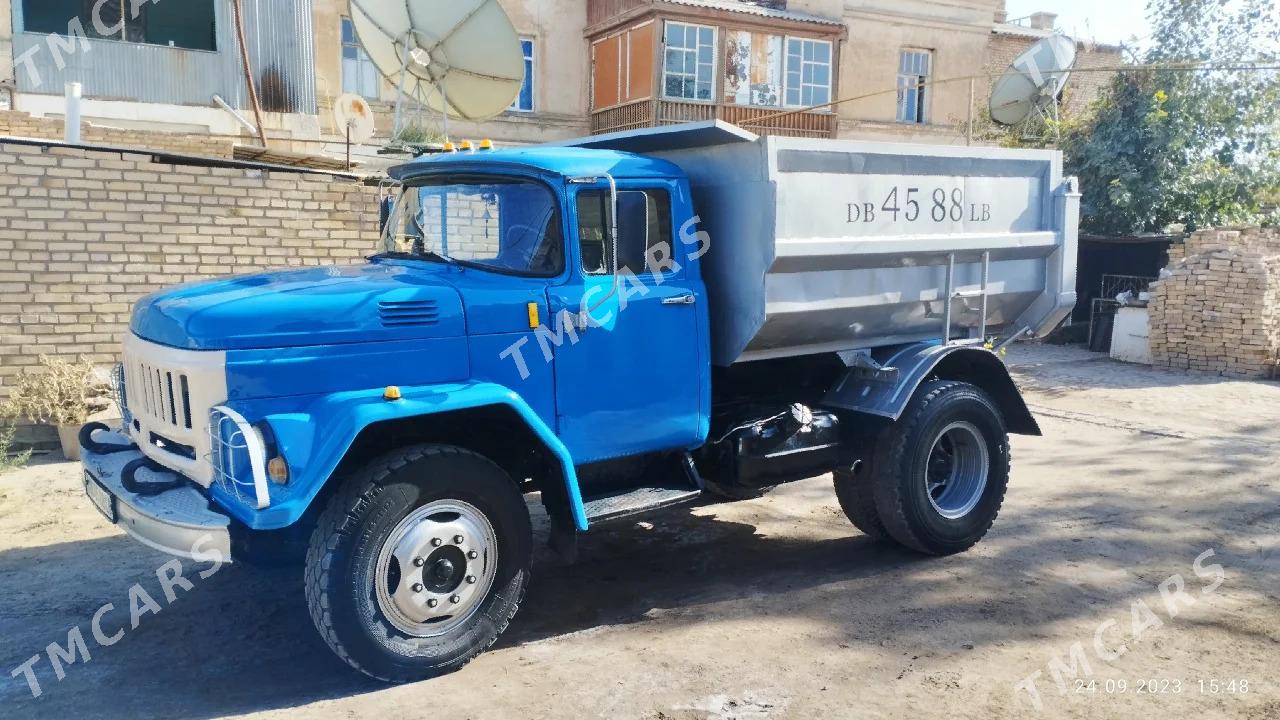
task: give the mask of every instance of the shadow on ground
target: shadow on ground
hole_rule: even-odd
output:
[[[1125,611],[1131,598],[1150,594],[1166,574],[1186,571],[1204,547],[1244,547],[1277,533],[1280,491],[1260,482],[1227,496],[1204,490],[1203,477],[1175,476],[1164,479],[1158,492],[1142,489],[1082,493],[1066,488],[1045,495],[1054,501],[1010,509],[976,551],[950,558],[926,558],[869,541],[838,518],[827,479],[806,481],[779,491],[832,512],[798,516],[768,499],[751,508],[758,525],[729,520],[720,508],[674,509],[584,537],[580,562],[566,567],[540,551],[526,603],[498,647],[508,648],[606,626],[643,622],[702,623],[799,615],[820,623],[843,642],[928,648],[950,626],[963,626],[978,645],[1039,637],[1046,623],[1097,614],[1099,606]],[[108,633],[128,624],[130,584],[137,582],[163,606],[167,603],[152,571],[166,559],[121,536],[0,552],[0,657],[6,678],[0,692],[6,718],[87,715],[104,718],[174,717],[203,718],[301,705],[383,689],[347,668],[320,641],[304,608],[300,572],[224,567],[155,615],[147,615],[116,644],[103,648],[91,639],[89,620],[105,601],[116,605],[103,622]],[[1073,466],[1094,474],[1142,475],[1154,456],[1185,463],[1206,452],[1206,444],[1137,437],[1126,458],[1112,448],[1080,446],[1022,461],[1014,484],[1032,483],[1051,466]],[[42,645],[64,640],[74,624],[84,632],[93,660],[68,667],[66,679],[56,682]],[[1245,556],[1230,559],[1247,568],[1251,586],[1280,587],[1280,559]],[[21,676],[8,679],[9,671],[36,653],[44,696],[32,699]],[[1259,461],[1220,455],[1204,460],[1205,473],[1257,472]],[[797,537],[807,522],[821,533],[848,535]],[[1121,579],[1097,583],[1080,566]],[[1157,577],[1140,577],[1129,570],[1155,567]],[[34,646],[14,646],[18,636],[38,639]],[[793,532],[761,533],[759,527],[789,527]],[[194,576],[197,566],[187,563],[186,576]]]

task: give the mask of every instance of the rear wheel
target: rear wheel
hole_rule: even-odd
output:
[[[840,506],[852,524],[870,538],[876,540],[881,540],[887,538],[887,531],[879,518],[873,493],[873,475],[866,462],[859,462],[846,469],[837,469],[832,473],[837,497]]]
[[[329,646],[349,665],[382,681],[405,682],[434,676],[459,668],[496,640],[518,608],[529,579],[531,560],[531,526],[524,500],[514,482],[496,465],[475,453],[451,446],[421,445],[395,451],[376,461],[348,481],[322,513],[307,552],[306,595],[314,623]]]
[[[898,421],[884,430],[876,444],[865,484],[851,484],[853,504],[865,523],[869,513],[868,498],[874,507],[876,519],[888,537],[909,548],[929,554],[942,555],[964,551],[980,540],[991,527],[1003,502],[1009,476],[1009,445],[1003,418],[989,396],[978,387],[964,382],[938,380],[923,384]]]

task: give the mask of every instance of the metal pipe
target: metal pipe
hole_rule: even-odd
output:
[[[966,123],[966,145],[971,146],[973,142],[973,129],[974,115],[975,93],[975,79],[970,78]]]
[[[948,253],[948,260],[945,283],[945,295],[943,329],[943,335],[942,340],[944,345],[948,344],[950,340],[954,286],[955,253]]]
[[[1031,327],[1024,327],[1008,337],[993,348],[993,352],[999,352],[1025,334],[1031,331]]]
[[[232,115],[239,123],[253,135],[258,135],[258,129],[236,110],[232,107],[218,94],[213,94],[212,99],[215,104]]]
[[[81,104],[82,88],[80,82],[68,82],[65,86],[64,141],[71,144],[79,144],[81,140]]]
[[[404,91],[405,77],[407,73],[407,68],[409,60],[409,42],[410,34],[407,32],[403,38],[402,63],[400,74],[397,80],[397,89],[396,100],[393,119],[392,138],[394,140],[398,138],[401,130],[401,113]]]
[[[979,338],[985,342],[986,336],[988,305],[988,292],[990,251],[984,251],[982,257],[981,300],[981,310],[980,333]]]
[[[267,145],[260,106],[250,62],[247,46],[242,15],[241,0],[232,0],[234,23],[236,29],[239,45],[241,58],[246,80],[247,87],[255,117],[260,143],[264,149]]]

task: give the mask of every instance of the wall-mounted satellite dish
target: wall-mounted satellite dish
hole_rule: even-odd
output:
[[[334,123],[339,133],[344,135],[349,142],[360,143],[366,142],[373,136],[375,129],[375,123],[372,110],[365,99],[355,94],[347,93],[340,96],[334,101],[333,112]]]
[[[989,102],[990,114],[993,121],[1001,125],[1016,126],[1037,117],[1056,120],[1058,116],[1058,99],[1067,82],[1076,59],[1076,42],[1070,38],[1059,34],[1041,40],[1016,57],[994,85]]]
[[[407,97],[445,116],[447,136],[447,116],[473,120],[486,120],[507,110],[520,91],[524,73],[524,61],[519,39],[511,21],[496,0],[350,0],[350,14],[358,39],[376,66],[397,88],[397,132],[400,102]]]

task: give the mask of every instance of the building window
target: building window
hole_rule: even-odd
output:
[[[357,39],[352,21],[347,17],[341,17],[342,49],[342,88],[344,93],[353,93],[364,97],[377,99],[380,95],[380,81],[377,69]]]
[[[185,0],[181,2],[140,2],[136,0],[21,0],[18,9],[19,30],[26,32],[67,35],[70,28],[77,32],[82,31],[87,37],[210,51],[217,50],[216,40],[214,0]]]
[[[513,111],[532,112],[534,108],[534,40],[523,37],[520,41],[524,62],[524,76],[519,94],[512,104],[509,109]]]
[[[805,107],[830,103],[831,97],[832,43],[828,41],[788,37],[786,41],[787,48],[786,69],[786,106]]]
[[[904,123],[923,124],[928,122],[928,83],[931,73],[931,50],[903,50],[900,55],[900,64],[897,83],[897,120]]]
[[[725,72],[723,80],[723,94],[724,102],[740,105],[774,107],[782,105],[784,92],[783,79],[783,36],[739,30],[733,30],[726,33],[725,46]]]
[[[712,100],[715,63],[715,30],[711,27],[666,21],[664,31],[663,93],[665,97],[680,99]]]

